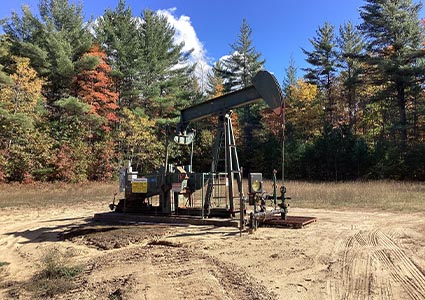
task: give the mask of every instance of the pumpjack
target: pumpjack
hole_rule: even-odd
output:
[[[242,180],[242,172],[238,157],[232,123],[232,113],[234,109],[253,104],[263,100],[278,115],[282,114],[282,107],[283,97],[281,89],[274,76],[266,71],[260,71],[253,77],[251,86],[229,93],[181,110],[180,120],[176,127],[176,132],[174,140],[177,144],[192,145],[192,156],[193,150],[194,132],[188,128],[191,122],[203,120],[212,116],[217,116],[219,121],[213,147],[211,162],[211,170],[207,173],[193,173],[191,165],[177,166],[168,163],[168,146],[164,164],[155,174],[141,175],[132,169],[131,162],[122,173],[120,184],[125,190],[125,197],[115,204],[115,200],[109,207],[117,212],[139,213],[153,215],[197,215],[203,218],[219,217],[232,218],[239,214],[241,227],[247,224],[246,205],[252,205],[254,209],[249,218],[251,227],[255,227],[257,222],[272,212],[267,212],[262,204],[267,197],[262,196],[262,173],[252,173],[248,175],[249,190],[248,197],[244,195]],[[282,186],[280,198],[282,202],[280,210],[274,210],[274,214],[279,213],[285,219],[288,209],[285,194],[286,190]],[[218,204],[222,198],[226,198],[224,207]],[[201,203],[194,200],[195,195],[201,196]],[[155,205],[152,197],[159,197],[159,201]],[[276,205],[276,183],[275,181],[274,200]],[[222,168],[224,160],[224,170],[218,170],[219,164]]]

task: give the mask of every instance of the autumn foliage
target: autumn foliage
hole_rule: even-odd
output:
[[[248,87],[256,73],[265,67],[265,62],[251,40],[252,27],[244,19],[237,39],[230,47],[228,55],[215,63],[207,77],[200,79],[190,58],[193,54],[175,41],[176,31],[163,15],[147,10],[137,15],[121,0],[115,9],[109,9],[93,23],[85,21],[81,5],[68,0],[39,0],[39,11],[33,14],[28,7],[1,22],[0,49],[0,182],[64,181],[109,180],[114,178],[127,159],[131,159],[134,167],[144,173],[153,172],[164,163],[164,153],[168,129],[176,126],[180,110],[226,93]],[[425,70],[423,61],[425,57],[425,20],[417,17],[422,5],[409,0],[400,5],[390,0],[369,0],[359,9],[362,23],[355,26],[349,22],[336,27],[328,22],[318,28],[309,49],[303,49],[308,67],[304,69],[304,77],[297,77],[295,62],[286,71],[282,89],[286,104],[284,129],[282,116],[277,116],[261,102],[233,110],[232,123],[238,148],[239,162],[246,172],[262,172],[264,177],[271,176],[273,168],[282,171],[281,157],[285,157],[285,173],[290,179],[325,180],[349,180],[377,178],[425,180]],[[217,115],[190,124],[196,131],[194,146],[194,170],[204,172],[210,168],[212,145],[219,121]],[[170,163],[186,163],[190,151],[170,144]],[[278,72],[279,65],[269,71]]]
[[[111,68],[106,62],[106,53],[100,49],[99,45],[95,45],[83,56],[92,56],[98,58],[98,66],[93,70],[86,70],[77,75],[75,79],[76,92],[77,96],[83,100],[83,102],[90,105],[90,113],[101,117],[104,119],[104,123],[103,127],[105,131],[110,131],[112,124],[119,120],[117,114],[116,116],[118,94],[113,91],[113,83],[110,76]]]

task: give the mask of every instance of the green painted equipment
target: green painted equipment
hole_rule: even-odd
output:
[[[210,217],[218,215],[226,217],[233,217],[239,213],[241,227],[245,222],[245,203],[249,201],[244,194],[242,184],[242,174],[239,162],[231,119],[232,115],[232,110],[264,100],[275,113],[282,114],[283,95],[279,85],[273,75],[266,71],[259,71],[252,81],[252,86],[209,100],[182,110],[174,139],[177,144],[187,145],[192,144],[192,150],[195,135],[188,127],[191,122],[199,121],[211,116],[218,116],[219,122],[213,148],[209,173],[192,173],[192,166],[174,166],[168,164],[168,146],[164,166],[154,174],[141,176],[132,170],[131,165],[127,166],[122,176],[125,189],[125,198],[111,205],[112,210],[123,212],[137,212],[162,215],[179,214],[197,214],[203,217]],[[257,194],[263,190],[259,179],[262,175],[258,173],[252,173],[249,188],[250,194]],[[226,190],[226,207],[213,207],[213,203],[218,202],[221,197],[214,194],[221,187],[221,191]],[[217,169],[221,152],[225,152],[225,169],[221,172]],[[201,207],[196,207],[193,197],[197,191],[201,191]],[[156,206],[149,200],[155,196],[159,196],[159,202]],[[185,207],[180,207],[183,200]]]

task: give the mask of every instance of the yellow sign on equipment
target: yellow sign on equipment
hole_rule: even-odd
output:
[[[132,181],[132,193],[147,193],[148,189],[148,185],[147,178],[134,178]]]

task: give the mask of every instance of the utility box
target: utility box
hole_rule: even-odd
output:
[[[263,192],[263,188],[262,173],[249,173],[248,180],[249,195],[250,194],[258,194]]]

